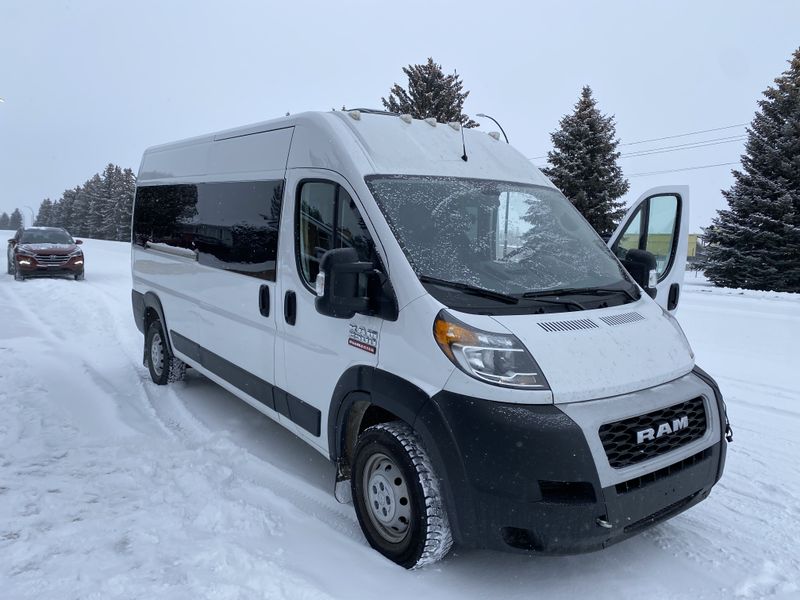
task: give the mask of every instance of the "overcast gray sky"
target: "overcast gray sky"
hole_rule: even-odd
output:
[[[296,112],[355,106],[377,107],[394,82],[406,83],[400,67],[432,57],[448,71],[456,69],[471,92],[464,109],[469,115],[484,111],[501,121],[513,144],[529,157],[545,155],[560,117],[570,111],[584,83],[592,86],[602,111],[616,115],[618,135],[625,143],[750,122],[763,89],[786,68],[791,53],[800,45],[800,5],[799,1],[541,2],[380,2],[152,1],[1,1],[0,9],[0,133],[0,212],[27,205],[36,210],[43,197],[54,199],[112,162],[137,170],[142,151],[150,145]],[[678,183],[692,186],[692,231],[707,225],[717,209],[725,206],[719,190],[731,184],[730,166],[646,176],[635,174],[738,161],[744,142],[736,142],[620,160],[631,185],[628,202],[651,186]],[[696,136],[619,148],[628,152],[745,134],[743,126]]]

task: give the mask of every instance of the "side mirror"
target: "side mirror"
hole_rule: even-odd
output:
[[[367,313],[370,305],[370,300],[367,294],[366,276],[375,270],[372,263],[360,262],[357,251],[352,248],[341,248],[327,251],[322,257],[316,283],[317,297],[315,301],[316,310],[321,314],[337,318],[351,318],[357,313]]]
[[[636,249],[629,249],[624,257],[621,261],[623,265],[632,277],[644,290],[651,298],[656,298],[658,278],[657,275],[657,265],[655,256],[648,251]]]
[[[399,317],[396,297],[388,277],[370,262],[360,262],[357,251],[352,248],[341,248],[327,251],[322,257],[316,281],[316,291],[315,308],[321,314],[332,317],[350,319],[357,313],[374,316],[393,322]]]
[[[83,244],[83,241],[79,239],[76,239],[75,242],[76,245],[80,245]]]

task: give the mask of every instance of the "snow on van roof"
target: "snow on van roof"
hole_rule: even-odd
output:
[[[356,110],[351,111],[309,112],[235,128],[149,148],[145,152],[139,174],[139,183],[247,174],[254,177],[272,175],[287,168],[323,168],[358,177],[370,174],[400,174],[463,177],[512,181],[552,186],[548,179],[518,151],[508,144],[484,132],[471,129],[463,130],[467,161],[463,160],[461,125],[438,123],[432,119],[418,120],[408,116]]]

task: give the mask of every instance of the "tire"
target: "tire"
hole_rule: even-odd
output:
[[[371,546],[390,560],[408,569],[418,568],[438,561],[446,556],[453,544],[452,535],[439,486],[439,481],[419,437],[410,426],[400,420],[369,427],[360,435],[355,449],[351,477],[351,487],[356,513],[364,535]]]
[[[25,277],[24,276],[21,272],[19,268],[15,265],[13,272],[15,281],[24,281]]]
[[[13,265],[14,261],[10,258],[7,255],[7,274],[11,275],[14,274],[14,270]]]
[[[160,320],[154,319],[149,325],[145,338],[144,361],[150,373],[152,381],[158,385],[164,385],[183,380],[185,376],[186,365],[172,354],[166,339]]]
[[[74,275],[75,282],[76,281],[83,281],[85,278],[84,271],[82,271]]]

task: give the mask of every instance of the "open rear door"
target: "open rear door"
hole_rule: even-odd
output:
[[[627,212],[621,223],[608,242],[609,247],[620,259],[624,259],[626,252],[631,249],[645,250],[656,257],[657,287],[656,301],[667,310],[673,311],[677,308],[684,276],[688,248],[689,222],[689,186],[662,186],[648,190],[637,199]]]

